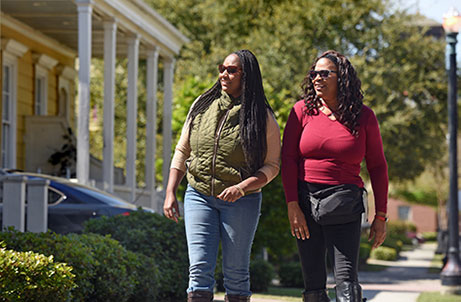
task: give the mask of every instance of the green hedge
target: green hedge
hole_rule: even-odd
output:
[[[273,279],[275,275],[274,267],[269,262],[262,259],[257,259],[250,262],[250,283],[252,292],[266,292],[271,284]]]
[[[423,232],[422,234],[422,238],[427,242],[436,242],[437,240],[437,232]]]
[[[279,269],[278,273],[280,280],[281,285],[285,287],[290,287],[303,288],[304,286],[301,265],[299,262],[284,262],[286,263],[281,263]]]
[[[72,290],[73,301],[115,301],[119,302],[128,301],[148,301],[155,298],[158,280],[158,272],[153,259],[128,251],[115,240],[95,234],[78,234],[60,235],[53,233],[22,233],[10,229],[0,233],[0,241],[4,241],[9,249],[20,251],[32,251],[49,256],[53,255],[56,261],[64,262],[73,267],[74,280],[77,287]]]
[[[71,290],[77,286],[73,280],[75,276],[72,273],[72,268],[64,263],[55,263],[52,256],[48,257],[34,252],[18,252],[0,247],[0,301],[30,301],[28,302],[43,301],[55,302],[69,301],[71,297]]]
[[[395,221],[391,221],[387,224],[387,228],[386,230],[387,234],[386,238],[392,240],[390,241],[395,241],[399,240],[405,245],[412,245],[412,239],[407,237],[407,232],[416,232],[417,230],[415,225],[407,222]]]
[[[146,212],[139,210],[127,216],[104,217],[87,221],[84,230],[85,233],[95,233],[103,235],[109,235],[114,239],[118,241],[127,249],[134,252],[142,254],[155,260],[157,266],[161,277],[157,280],[158,292],[157,297],[158,301],[182,301],[186,300],[186,292],[188,280],[188,259],[186,239],[183,220],[178,224],[160,215]]]
[[[398,255],[397,254],[396,250],[392,248],[384,246],[381,246],[377,248],[372,250],[371,255],[372,258],[374,259],[390,261],[394,261],[396,260]]]

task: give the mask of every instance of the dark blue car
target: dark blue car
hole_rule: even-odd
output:
[[[79,184],[64,178],[54,177],[46,175],[23,172],[10,172],[0,171],[0,175],[12,174],[25,176],[30,179],[47,179],[50,181],[48,193],[48,228],[54,232],[63,234],[68,233],[80,233],[83,229],[83,223],[90,219],[105,216],[128,215],[132,212],[137,210],[136,206],[108,193],[92,187]],[[2,219],[2,203],[0,203],[0,224]],[[148,208],[143,208],[144,211],[155,212]],[[0,194],[1,199],[3,194]]]

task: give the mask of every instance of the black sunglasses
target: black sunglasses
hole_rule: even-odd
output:
[[[232,74],[237,73],[240,69],[240,67],[236,66],[228,65],[230,66],[224,66],[223,64],[219,64],[221,65],[218,65],[218,69],[220,73],[225,73],[223,72],[227,70],[228,74]]]
[[[329,77],[330,73],[337,73],[336,71],[328,70],[322,70],[314,71],[316,70],[312,70],[309,72],[309,76],[311,80],[314,80],[319,74],[322,79],[325,79]]]

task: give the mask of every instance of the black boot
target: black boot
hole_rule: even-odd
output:
[[[212,292],[204,291],[195,291],[188,293],[188,295],[187,302],[212,302],[214,296]]]
[[[330,300],[326,291],[327,290],[321,289],[323,290],[317,290],[307,291],[303,292],[303,302],[329,302]]]
[[[336,301],[339,302],[362,302],[367,300],[363,298],[362,297],[362,289],[359,283],[357,282],[356,282],[345,281],[340,284],[336,286],[335,291],[336,289]]]
[[[225,302],[250,302],[251,296],[247,296],[229,295],[225,295]]]

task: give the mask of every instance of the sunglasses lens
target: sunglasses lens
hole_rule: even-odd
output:
[[[227,71],[229,74],[233,74],[237,72],[238,72],[239,68],[235,66],[227,66],[227,67],[221,64],[221,65],[218,66],[218,69],[220,73],[224,73],[227,69]]]
[[[317,75],[320,75],[321,78],[325,79],[329,77],[330,71],[328,70],[321,70],[317,71],[313,70],[309,72],[310,79],[313,80],[315,79]]]
[[[322,70],[318,71],[318,72],[322,78],[328,78],[330,72],[328,71],[330,70]]]
[[[229,66],[228,65],[227,70],[229,74],[233,74],[237,72],[238,71],[237,67],[231,66]]]

